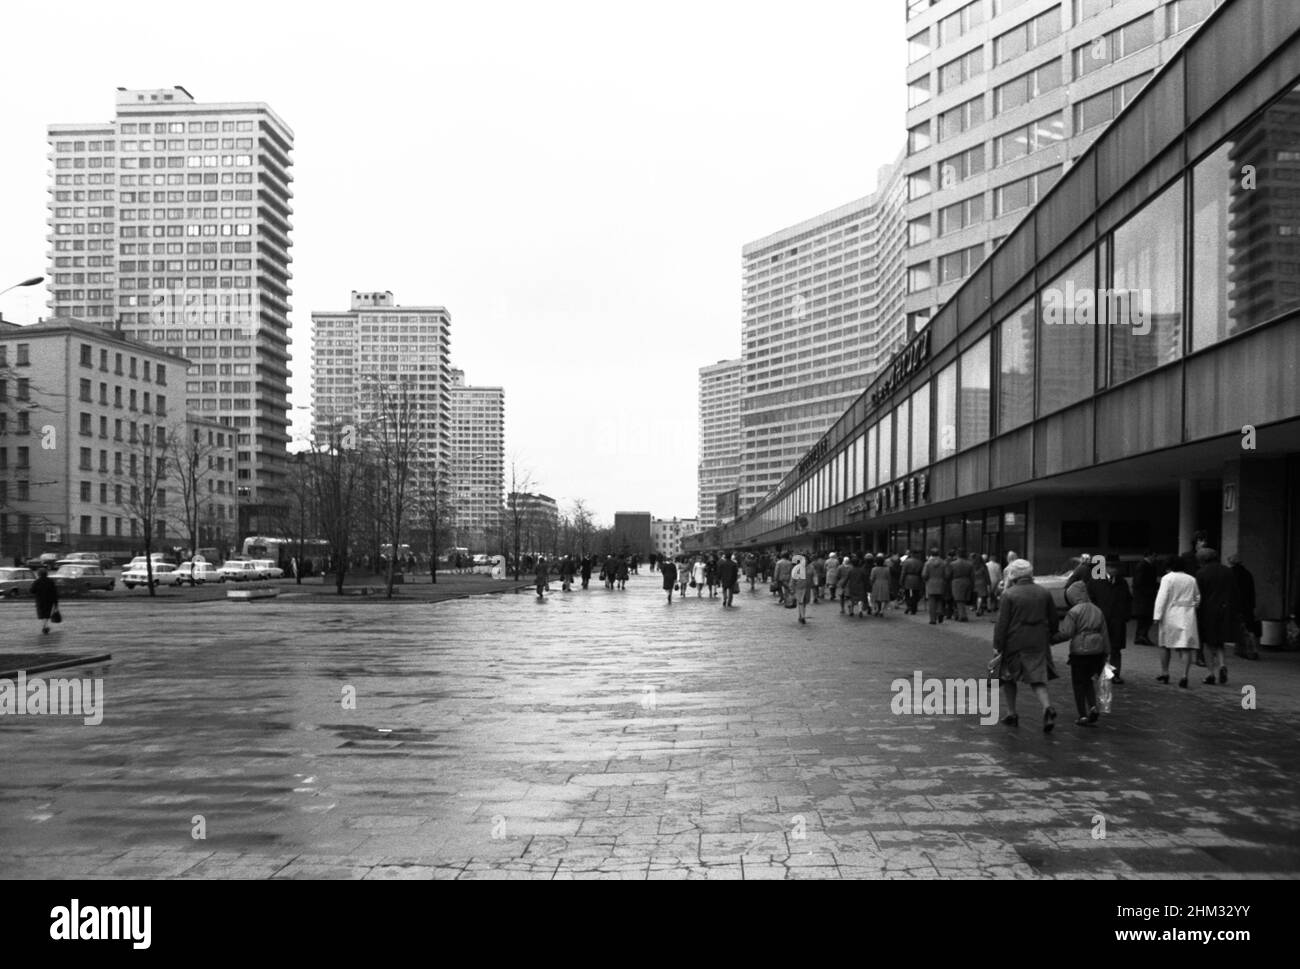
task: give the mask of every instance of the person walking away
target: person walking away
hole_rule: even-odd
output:
[[[922,575],[929,612],[929,625],[942,624],[945,587],[944,575],[947,565],[940,556],[938,548],[931,548],[929,558],[923,568]]]
[[[787,602],[790,592],[790,584],[793,565],[788,552],[782,551],[774,569],[774,579],[776,587],[775,593],[783,605]]]
[[[1016,707],[1018,683],[1028,683],[1043,708],[1043,731],[1052,732],[1057,715],[1051,703],[1048,687],[1050,655],[1050,644],[1058,629],[1058,619],[1051,593],[1033,582],[1033,568],[1030,562],[1018,559],[1008,566],[1004,575],[1006,590],[1002,598],[993,639],[994,654],[1000,654],[999,675],[1004,705],[1008,711],[1002,722],[1009,726],[1018,725],[1019,719]]]
[[[549,571],[547,563],[544,558],[539,557],[537,561],[535,577],[536,585],[536,591],[538,599],[544,599],[544,592],[548,590],[549,586]]]
[[[1100,715],[1097,708],[1096,679],[1101,675],[1110,652],[1110,644],[1107,619],[1102,610],[1090,600],[1087,582],[1079,580],[1066,587],[1065,596],[1069,609],[1052,641],[1069,643],[1069,660],[1073,691],[1078,716],[1076,726],[1090,726],[1097,722]]]
[[[1118,565],[1114,562],[1108,562],[1106,567],[1107,577],[1101,580],[1089,580],[1085,583],[1091,600],[1102,612],[1106,621],[1109,646],[1109,661],[1115,673],[1112,683],[1123,686],[1124,681],[1121,675],[1123,650],[1126,644],[1128,623],[1132,613],[1132,598],[1128,584],[1118,573]]]
[[[990,580],[986,562],[983,556],[976,555],[972,557],[972,591],[975,599],[976,617],[979,618],[989,611],[989,606],[988,602],[990,585]]]
[[[1149,634],[1153,620],[1154,605],[1160,582],[1160,575],[1154,554],[1148,550],[1135,568],[1132,592],[1133,596],[1133,611],[1137,622],[1134,641],[1136,645],[1154,645],[1149,638]]]
[[[840,568],[840,560],[836,552],[832,551],[827,557],[825,563],[825,578],[826,592],[829,600],[833,602],[837,597]]]
[[[956,621],[961,622],[968,622],[967,609],[973,590],[973,579],[974,569],[964,549],[959,551],[951,562],[952,578],[952,596]]]
[[[733,561],[731,552],[726,552],[717,567],[717,577],[722,589],[723,607],[730,608],[733,604],[733,596],[738,586],[739,572],[737,564]]]
[[[582,589],[587,591],[593,569],[591,557],[584,555],[581,561],[581,569],[580,573],[582,582]]]
[[[995,558],[986,553],[983,557],[989,577],[989,612],[996,612],[1003,576],[1002,566]]]
[[[744,572],[750,588],[752,594],[755,590],[758,568],[756,558],[753,553],[747,553],[745,560]]]
[[[1183,674],[1179,683],[1180,688],[1187,688],[1191,664],[1199,646],[1199,636],[1196,612],[1200,597],[1196,581],[1185,572],[1181,556],[1171,556],[1167,564],[1169,571],[1161,578],[1153,609],[1153,620],[1158,626],[1158,645],[1162,648],[1161,673],[1157,678],[1158,682],[1169,683],[1169,670],[1173,653],[1177,651],[1183,664]]]
[[[562,591],[566,593],[571,591],[571,587],[574,575],[574,567],[572,559],[566,555],[562,560],[560,566],[560,575],[562,583]]]
[[[863,559],[855,555],[848,573],[845,594],[848,600],[848,614],[851,618],[856,614],[865,617],[869,590],[869,577]]]
[[[822,598],[823,588],[826,578],[826,563],[824,557],[818,552],[811,562],[811,580],[813,599],[813,604],[819,604]]]
[[[1242,563],[1240,557],[1234,554],[1229,557],[1228,562],[1234,578],[1237,597],[1238,615],[1240,622],[1237,632],[1235,655],[1251,660],[1259,660],[1258,638],[1262,630],[1256,616],[1256,589],[1253,576]]]
[[[42,568],[38,570],[38,577],[33,583],[30,589],[30,593],[35,599],[37,618],[42,624],[42,634],[49,634],[51,618],[58,609],[59,598],[57,585],[49,576],[47,569]]]
[[[925,585],[922,575],[924,568],[924,563],[919,553],[909,550],[902,566],[902,582],[906,604],[905,614],[917,615],[919,603],[924,593]]]
[[[718,560],[716,555],[711,555],[706,562],[706,568],[705,572],[708,589],[711,599],[715,597],[719,578],[718,575]]]
[[[678,580],[678,573],[676,565],[671,559],[664,558],[660,566],[660,570],[663,582],[663,587],[667,594],[667,601],[671,606],[673,599],[673,595],[675,586]]]
[[[620,591],[625,591],[626,587],[626,583],[629,577],[629,559],[625,557],[620,557],[617,561],[615,576]]]
[[[884,603],[890,598],[890,574],[883,555],[877,555],[869,576],[871,585],[870,594],[870,607],[872,615],[883,618]]]
[[[849,602],[848,590],[850,573],[857,557],[846,553],[841,560],[837,581],[837,594],[840,604],[840,611],[843,615]]]
[[[804,555],[796,555],[792,564],[790,578],[794,601],[798,609],[798,622],[806,625],[806,608],[811,596],[811,580],[809,574],[810,568]]]
[[[897,554],[893,554],[885,559],[885,564],[889,571],[889,601],[893,610],[901,607],[901,559]]]
[[[1201,566],[1195,578],[1200,598],[1197,622],[1208,665],[1208,673],[1203,682],[1209,686],[1216,682],[1221,685],[1228,682],[1228,672],[1226,668],[1226,644],[1235,640],[1238,609],[1234,575],[1228,567],[1221,564],[1217,550],[1205,546],[1197,553]]]

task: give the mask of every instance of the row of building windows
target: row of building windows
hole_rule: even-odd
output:
[[[991,331],[855,439],[843,452],[777,507],[813,509],[868,491],[1080,401],[1102,389],[1122,383],[1282,315],[1300,310],[1300,240],[1286,232],[1300,210],[1292,184],[1300,184],[1300,153],[1292,148],[1300,131],[1300,88],[1296,88],[1153,197],[1104,239],[995,325]],[[1246,164],[1256,168],[1257,183],[1242,176]]]
[[[118,130],[121,135],[170,134],[226,132],[248,132],[254,130],[254,122],[250,120],[220,121],[163,122],[144,123],[126,122],[120,124]]]

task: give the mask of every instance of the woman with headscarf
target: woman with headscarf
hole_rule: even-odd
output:
[[[883,555],[876,555],[875,564],[870,573],[871,589],[871,610],[873,615],[883,617],[884,603],[890,599],[890,572]]]
[[[794,557],[791,573],[791,583],[794,599],[798,609],[798,620],[800,624],[806,624],[806,607],[811,597],[811,583],[810,568],[806,556],[799,554]]]
[[[1088,726],[1096,723],[1099,718],[1096,693],[1095,680],[1102,673],[1110,652],[1110,640],[1106,616],[1098,606],[1092,603],[1085,581],[1075,581],[1066,587],[1065,596],[1070,607],[1052,642],[1069,642],[1069,660],[1073,690],[1078,716],[1076,726]]]
[[[1171,555],[1167,563],[1169,570],[1161,579],[1153,609],[1153,620],[1158,628],[1158,646],[1162,648],[1161,661],[1161,673],[1156,680],[1166,684],[1170,681],[1169,670],[1174,650],[1178,651],[1183,664],[1183,674],[1179,683],[1180,688],[1188,688],[1190,667],[1200,645],[1196,611],[1201,601],[1196,579],[1186,573],[1183,559]]]
[[[861,604],[862,612],[858,615],[865,616],[868,591],[868,575],[861,558],[855,554],[846,577],[845,595],[848,601],[848,613],[851,618]]]
[[[1057,631],[1057,615],[1051,593],[1033,582],[1033,568],[1030,562],[1018,558],[1008,566],[1004,575],[1006,590],[1002,597],[993,643],[995,653],[1001,654],[999,673],[1004,704],[1009,711],[1002,722],[1012,727],[1020,722],[1016,711],[1017,683],[1028,683],[1043,708],[1043,730],[1048,733],[1053,729],[1057,714],[1051,704],[1047,683],[1049,678],[1050,644]]]
[[[38,572],[38,577],[33,583],[30,589],[30,594],[34,596],[38,620],[42,621],[42,633],[47,635],[50,631],[50,624],[52,617],[58,610],[58,587],[45,568],[40,568]]]

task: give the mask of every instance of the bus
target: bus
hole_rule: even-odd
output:
[[[245,559],[270,560],[283,570],[286,576],[292,575],[292,560],[298,557],[301,574],[322,574],[330,552],[329,542],[318,539],[294,539],[260,536],[249,536],[243,540],[240,556]]]

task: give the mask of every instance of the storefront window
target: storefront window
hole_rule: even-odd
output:
[[[850,497],[855,497],[863,493],[863,471],[862,464],[865,435],[861,435],[852,443],[850,462],[850,478],[849,491]]]
[[[1039,415],[1044,416],[1086,398],[1094,389],[1094,357],[1097,332],[1094,253],[1090,251],[1042,290],[1040,302],[1042,321],[1037,371],[1039,394]]]
[[[1195,167],[1193,174],[1192,279],[1192,347],[1199,350],[1300,306],[1300,247],[1292,188],[1300,179],[1300,123],[1300,90],[1298,86],[1243,128]]]
[[[1113,239],[1114,282],[1105,304],[1105,313],[1097,318],[1106,322],[1111,342],[1111,382],[1118,383],[1178,359],[1182,351],[1183,323],[1182,285],[1183,279],[1183,179],[1179,179],[1115,231]]]
[[[1034,304],[1032,299],[1015,311],[999,325],[1000,368],[998,413],[997,420],[998,433],[1004,433],[1031,421],[1033,416]]]
[[[874,425],[868,430],[866,450],[866,490],[871,491],[879,485],[879,476],[877,462],[878,425]]]
[[[964,449],[983,442],[989,438],[991,383],[991,337],[985,336],[961,356],[960,415],[960,447]]]
[[[935,405],[937,419],[936,460],[942,460],[956,453],[957,444],[956,422],[957,418],[957,365],[954,363],[943,370],[939,375],[936,382],[936,400]]]
[[[911,396],[911,470],[916,471],[924,468],[930,464],[930,385],[928,382]]]
[[[879,424],[879,476],[881,485],[889,483],[894,478],[893,457],[892,414],[883,419]]]
[[[897,427],[895,437],[895,457],[894,466],[896,476],[902,476],[909,473],[911,469],[909,459],[910,431],[909,413],[910,409],[910,400],[904,400],[896,410]]]

